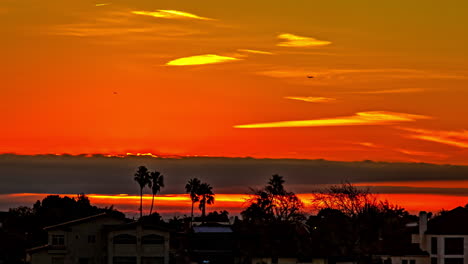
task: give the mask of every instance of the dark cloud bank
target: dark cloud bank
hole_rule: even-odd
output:
[[[468,166],[439,165],[418,163],[391,163],[366,161],[360,162],[339,162],[320,160],[229,158],[196,157],[174,158],[160,158],[128,156],[124,158],[95,155],[90,157],[82,156],[66,156],[44,155],[32,156],[4,154],[0,156],[0,193],[94,193],[117,194],[122,193],[135,194],[139,191],[132,177],[138,165],[146,165],[149,169],[161,171],[166,177],[166,186],[162,193],[183,193],[186,180],[195,176],[212,184],[217,193],[247,193],[249,187],[263,186],[272,174],[284,175],[289,188],[298,193],[310,192],[318,189],[320,184],[334,184],[346,181],[354,183],[366,182],[409,181],[441,181],[468,180]],[[383,186],[374,188],[376,192],[397,193],[425,193],[468,196],[468,188],[419,188]]]

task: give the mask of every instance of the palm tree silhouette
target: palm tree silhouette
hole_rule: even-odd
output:
[[[214,203],[214,194],[212,190],[212,187],[207,183],[202,183],[199,187],[198,192],[199,198],[199,208],[202,212],[202,220],[204,221],[206,214],[206,205],[208,204],[210,205]]]
[[[193,222],[194,204],[199,201],[198,192],[198,190],[201,184],[201,181],[197,178],[193,178],[188,181],[185,187],[186,191],[186,193],[190,193],[191,203],[192,201],[191,214],[191,222]]]
[[[139,166],[137,171],[134,175],[134,180],[139,184],[140,188],[140,219],[143,215],[142,208],[142,201],[143,191],[144,187],[145,187],[151,183],[150,179],[149,178],[149,173],[148,169],[144,166]]]
[[[150,214],[151,216],[152,213],[154,202],[155,195],[159,192],[160,192],[162,187],[164,187],[164,177],[160,172],[156,171],[150,173],[149,178],[150,180],[148,186],[151,188],[152,192],[152,201],[150,211],[149,215]]]

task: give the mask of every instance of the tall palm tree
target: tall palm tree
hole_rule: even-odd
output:
[[[202,217],[203,221],[204,221],[206,214],[206,204],[210,205],[214,203],[214,194],[212,190],[213,188],[207,183],[202,183],[199,187],[198,191],[199,201],[199,208],[202,212]]]
[[[140,219],[143,215],[142,208],[143,203],[142,202],[143,191],[144,187],[145,187],[151,183],[150,179],[149,178],[149,173],[148,169],[144,166],[139,166],[137,171],[134,175],[134,180],[139,184],[140,188]]]
[[[164,177],[160,172],[156,171],[152,172],[150,172],[150,174],[149,179],[150,177],[149,187],[151,188],[152,192],[152,201],[150,211],[150,216],[152,213],[154,202],[155,195],[159,192],[160,192],[162,187],[164,187]]]
[[[185,187],[186,191],[186,193],[190,193],[190,197],[192,202],[191,213],[191,222],[193,222],[194,204],[199,201],[198,192],[198,190],[201,184],[201,181],[197,178],[193,178],[188,181]]]

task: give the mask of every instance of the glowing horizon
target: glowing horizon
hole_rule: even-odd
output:
[[[386,194],[377,194],[377,198],[383,201],[387,200],[392,204],[400,206],[404,208],[412,214],[416,214],[420,211],[428,211],[437,212],[443,209],[452,209],[458,206],[463,206],[468,203],[468,196],[421,194]],[[94,194],[86,194],[92,204],[101,207],[112,207],[129,215],[136,215],[138,211],[140,199],[140,195],[134,195],[122,194],[116,195]],[[191,202],[190,197],[186,194],[170,194],[160,195],[155,196],[155,205],[156,211],[168,217],[182,214],[189,215],[191,208]],[[227,210],[232,215],[239,215],[242,210],[247,207],[248,194],[215,194],[215,204],[207,207],[207,212],[223,210]],[[20,205],[31,206],[37,200],[41,200],[48,195],[56,195],[74,197],[77,195],[65,194],[22,193],[15,194],[0,194],[0,198],[11,199],[11,203]],[[298,196],[305,205],[304,211],[308,214],[312,214],[316,213],[311,206],[312,193],[299,193]],[[143,197],[145,214],[149,212],[149,206],[152,196],[146,193]],[[194,213],[198,214],[198,210]]]

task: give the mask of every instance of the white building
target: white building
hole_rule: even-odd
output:
[[[129,222],[128,220],[116,217],[104,213],[97,215],[88,217],[44,228],[48,233],[48,244],[43,246],[28,250],[28,254],[31,264],[95,264],[106,263],[110,264],[114,263],[118,264],[122,263],[129,264],[169,264],[169,232],[158,227],[143,224],[140,222]]]
[[[412,236],[413,243],[419,244],[421,250],[428,252],[430,258],[427,262],[431,264],[468,264],[468,208],[458,207],[428,221],[426,212],[420,212],[419,227],[419,233]]]

